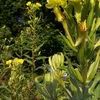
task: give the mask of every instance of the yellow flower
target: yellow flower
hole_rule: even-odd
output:
[[[9,60],[5,62],[7,63],[5,64],[10,65],[12,62],[12,60]]]
[[[50,9],[55,7],[58,6],[64,6],[68,3],[66,1],[68,0],[47,0],[47,2],[46,7]]]
[[[42,5],[39,3],[35,3],[34,2],[33,7],[35,10],[39,10]]]
[[[14,60],[9,60],[5,62],[7,63],[5,64],[10,65],[11,63],[15,65],[23,64],[24,60],[23,59],[15,58]]]
[[[15,58],[13,61],[14,64],[16,65],[23,64],[24,60],[23,59]]]
[[[30,0],[29,2],[26,3],[27,6],[30,6],[32,4]]]
[[[36,3],[37,7],[41,7],[42,5],[40,3]]]

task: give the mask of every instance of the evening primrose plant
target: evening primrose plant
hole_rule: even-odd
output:
[[[49,57],[49,63],[51,67],[50,68],[50,72],[45,73],[44,75],[44,79],[42,83],[42,84],[38,82],[40,81],[36,79],[37,88],[39,93],[43,99],[44,100],[59,100],[68,99],[68,96],[66,95],[71,95],[66,90],[65,83],[66,78],[67,74],[63,69],[62,71],[62,67],[64,64],[64,57],[63,53],[60,53],[56,54],[52,55],[54,56]],[[64,92],[62,91],[66,91],[67,92]]]
[[[11,75],[8,83],[11,87],[15,88],[15,86],[19,81],[19,80],[21,73],[21,65],[23,64],[24,60],[23,59],[15,58],[16,59],[6,61],[6,65],[10,66],[8,67],[11,68]],[[13,87],[13,85],[14,85],[14,86]]]
[[[47,0],[46,8],[51,9],[55,15],[56,20],[60,23],[61,23],[65,32],[66,33],[61,33],[60,32],[61,36],[71,51],[74,57],[75,55],[76,59],[75,65],[71,60],[71,58],[69,58],[65,52],[65,56],[66,60],[64,61],[68,63],[67,64],[60,66],[65,73],[67,74],[66,81],[66,82],[63,81],[63,86],[66,87],[65,91],[67,94],[69,100],[88,100],[86,99],[92,100],[96,99],[95,100],[99,99],[100,97],[95,94],[96,92],[98,95],[98,92],[96,91],[99,87],[98,83],[100,80],[100,78],[98,78],[98,74],[100,74],[99,70],[98,69],[100,65],[100,38],[96,38],[96,33],[98,29],[100,26],[100,0]],[[60,62],[59,55],[56,54],[49,58],[49,63],[52,69],[54,70],[55,68],[57,69]],[[59,76],[59,80],[64,80],[60,78],[62,77],[60,77]],[[61,81],[58,81],[57,77],[56,80],[57,78],[58,83],[61,83]],[[59,74],[59,72],[55,71]],[[97,83],[97,88],[96,86]],[[95,87],[94,85],[95,83]]]
[[[11,89],[12,89],[12,93],[14,97],[17,97],[18,94],[16,94],[17,92],[17,90],[19,86],[20,81],[24,78],[23,74],[22,73],[22,65],[24,61],[24,59],[15,58],[15,59],[10,60],[6,61],[6,65],[8,65],[11,70],[10,79],[9,77],[8,84]]]

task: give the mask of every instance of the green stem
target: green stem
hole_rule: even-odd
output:
[[[69,42],[73,45],[71,46],[74,46],[74,43],[70,34],[68,30],[68,26],[66,22],[66,20],[64,20],[61,22],[65,31],[67,38],[71,41]]]

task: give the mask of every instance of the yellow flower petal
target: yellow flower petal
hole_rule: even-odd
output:
[[[5,64],[10,65],[12,62],[12,60],[9,60],[5,62],[7,63]]]

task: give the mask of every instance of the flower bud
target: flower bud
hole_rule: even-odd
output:
[[[30,6],[32,4],[30,0],[29,2],[26,3],[27,6]]]
[[[53,75],[51,73],[47,73],[47,75],[46,73],[44,78],[46,82],[52,82],[53,80]]]
[[[49,63],[53,70],[55,70],[61,66],[63,65],[64,61],[64,56],[61,52],[60,54],[55,54],[51,57],[49,57]]]

